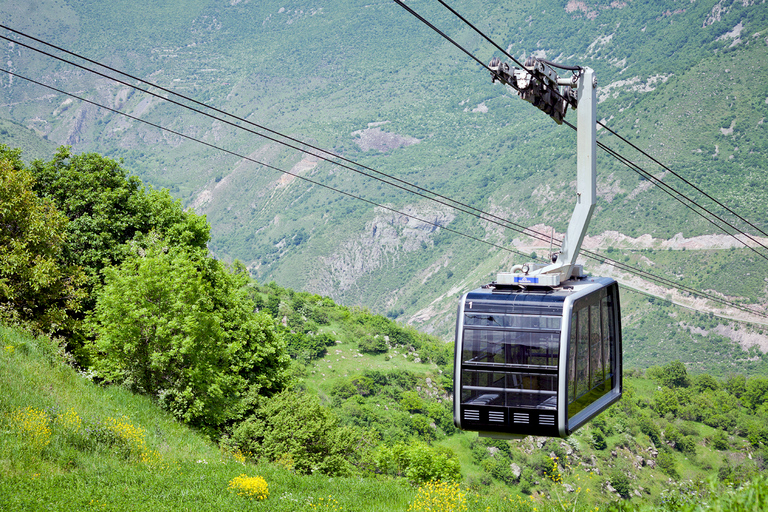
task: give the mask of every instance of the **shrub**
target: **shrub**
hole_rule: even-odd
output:
[[[604,435],[601,430],[593,430],[591,436],[591,443],[594,449],[599,450],[605,450],[607,447],[607,443]]]
[[[253,313],[254,307],[243,288],[247,280],[244,270],[237,266],[232,272],[202,251],[190,251],[164,246],[160,240],[156,240],[145,249],[137,247],[133,257],[125,260],[119,267],[105,269],[105,285],[99,294],[91,325],[97,337],[90,346],[94,370],[106,381],[121,384],[136,392],[153,396],[166,409],[179,419],[204,428],[212,429],[245,413],[254,396],[274,393],[284,387],[289,360],[285,352],[285,342],[275,329],[274,321],[265,314]]]
[[[358,346],[360,351],[364,353],[378,354],[387,352],[388,348],[387,344],[383,337],[375,336],[365,336],[358,340]]]
[[[406,477],[413,482],[422,483],[437,480],[446,481],[457,481],[461,480],[460,465],[458,458],[450,449],[442,447],[431,447],[423,443],[415,443],[407,444],[399,443],[391,447],[381,446],[374,456],[378,470],[386,474]]]
[[[355,466],[359,468],[366,464],[370,439],[362,432],[352,427],[340,426],[338,419],[332,411],[322,406],[316,396],[289,390],[264,401],[252,415],[232,429],[231,442],[243,452],[252,452],[255,456],[272,462],[289,458],[295,471],[304,474],[309,474],[315,471],[332,476],[348,476],[355,473]]]
[[[610,475],[609,480],[611,485],[616,491],[619,495],[626,498],[630,495],[631,491],[630,481],[626,474],[618,470],[616,470]]]
[[[713,435],[711,439],[711,444],[712,448],[722,451],[723,450],[727,450],[730,446],[727,434],[722,429],[718,429]]]
[[[673,455],[665,452],[661,452],[658,456],[656,461],[658,466],[662,472],[675,479],[679,479],[679,475],[677,469],[677,465]]]

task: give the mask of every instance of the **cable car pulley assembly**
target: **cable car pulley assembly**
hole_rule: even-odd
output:
[[[621,325],[618,285],[612,278],[586,276],[576,260],[596,202],[596,81],[590,68],[562,67],[575,73],[562,80],[552,68],[555,64],[533,57],[526,60],[524,70],[510,68],[495,57],[489,65],[493,81],[500,81],[514,88],[518,94],[561,124],[569,106],[577,110],[577,185],[576,204],[560,252],[553,256],[551,264],[529,263],[513,266],[510,272],[499,273],[495,282],[465,294],[460,300],[456,327],[454,383],[454,422],[460,429],[476,431],[485,436],[511,438],[528,435],[566,437],[620,398],[622,393]]]

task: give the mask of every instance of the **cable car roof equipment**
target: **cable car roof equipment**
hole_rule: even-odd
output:
[[[560,78],[552,68],[561,66],[533,57],[526,60],[524,69],[511,69],[495,57],[490,64],[493,82],[498,80],[514,88],[518,94],[561,124],[570,105],[577,113],[577,180],[576,203],[561,249],[551,256],[552,264],[529,263],[513,266],[510,272],[499,273],[495,282],[464,294],[459,303],[456,327],[454,385],[454,422],[460,429],[477,431],[483,436],[513,438],[527,435],[566,437],[620,398],[622,394],[622,359],[619,293],[617,283],[611,278],[586,276],[576,260],[596,203],[596,79],[591,68],[562,67],[575,73],[571,78]]]

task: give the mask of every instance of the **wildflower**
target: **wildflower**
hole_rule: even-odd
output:
[[[48,414],[44,411],[30,407],[17,410],[10,415],[11,424],[28,443],[33,450],[39,451],[46,447],[50,442],[51,435],[50,420]]]
[[[468,510],[467,499],[467,493],[462,493],[458,483],[452,483],[437,481],[432,481],[420,487],[413,503],[409,506],[408,510],[415,512],[446,512],[450,511],[465,512]]]
[[[246,497],[252,500],[253,499],[263,500],[267,498],[269,494],[268,489],[268,484],[262,476],[249,477],[245,474],[241,474],[230,481],[227,488],[232,492],[236,492],[240,496]]]

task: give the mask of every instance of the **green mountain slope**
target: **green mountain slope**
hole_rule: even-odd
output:
[[[445,503],[458,503],[456,492],[462,492],[467,512],[491,510],[592,510],[620,502],[624,510],[687,510],[686,505],[711,504],[725,510],[759,510],[765,503],[765,478],[759,475],[766,465],[765,378],[716,380],[709,377],[674,381],[670,368],[652,368],[646,378],[629,375],[624,399],[567,440],[530,437],[519,441],[488,440],[466,432],[445,436],[439,414],[446,400],[435,364],[414,359],[411,347],[395,344],[383,354],[360,356],[346,329],[337,331],[342,340],[319,359],[305,360],[303,386],[313,390],[343,423],[383,431],[376,441],[380,461],[388,450],[411,446],[422,447],[422,461],[430,450],[455,452],[461,462],[461,481]],[[303,510],[430,510],[418,500],[429,488],[410,472],[407,478],[393,478],[380,463],[372,464],[366,477],[328,477],[318,472],[307,476],[293,470],[288,458],[272,463],[237,450],[218,448],[200,434],[180,424],[148,398],[135,395],[120,387],[96,385],[91,374],[68,367],[56,342],[0,326],[0,505],[5,510],[241,510],[245,506],[258,510],[294,511]],[[260,291],[268,298],[280,296],[293,308],[307,296],[272,287]],[[238,488],[236,478],[259,476],[268,487],[268,497],[250,500],[247,492],[262,492],[261,483],[245,480]],[[416,421],[435,414],[440,427]],[[344,309],[327,302],[322,307],[336,313]],[[718,474],[719,483],[707,476]]]
[[[73,2],[62,4],[47,0],[28,5],[0,1],[7,25],[63,46],[259,124],[341,154],[357,162],[543,232],[563,232],[570,214],[575,164],[575,136],[497,84],[491,84],[488,73],[393,2],[328,2],[323,5],[200,1],[188,4]],[[0,77],[1,116],[42,133],[51,141],[118,157],[143,180],[169,189],[212,222],[212,252],[219,258],[243,260],[257,279],[328,295],[344,303],[364,305],[449,339],[457,295],[493,279],[494,273],[526,258],[463,238],[434,224],[542,257],[549,251],[515,232],[492,225],[212,119],[9,44],[2,50],[11,69],[169,128],[413,216],[394,213],[113,114],[6,76]],[[534,55],[595,68],[600,88],[599,118],[629,140],[766,231],[766,84],[753,78],[767,73],[768,17],[762,4],[708,0],[684,5],[679,2],[461,2],[453,6],[516,57]],[[590,232],[599,253],[614,247],[620,258],[655,269],[685,266],[680,282],[766,308],[765,260],[707,239],[697,249],[720,249],[701,258],[638,254],[641,242],[603,242],[612,230],[635,239],[647,234],[675,249],[678,232],[687,239],[719,231],[617,161],[602,153],[598,158],[600,197]],[[413,7],[485,62],[501,54],[435,2],[418,2]],[[628,358],[642,365],[668,362],[668,354],[651,349],[661,340],[628,319]],[[664,171],[601,129],[600,140],[657,175]],[[724,340],[744,358],[755,358],[739,346],[768,350],[765,335],[750,326],[751,341]],[[691,347],[687,325],[692,319],[665,323],[674,342]],[[720,215],[723,210],[667,173],[663,179]],[[685,303],[674,291],[643,282],[634,285],[658,297]],[[625,299],[643,315],[660,313],[655,305],[637,297]],[[708,305],[726,333],[734,312]],[[613,272],[586,260],[587,271]],[[702,362],[686,349],[691,364]],[[696,271],[704,258],[709,271]],[[734,282],[751,283],[738,291]],[[632,277],[617,275],[627,285]]]

